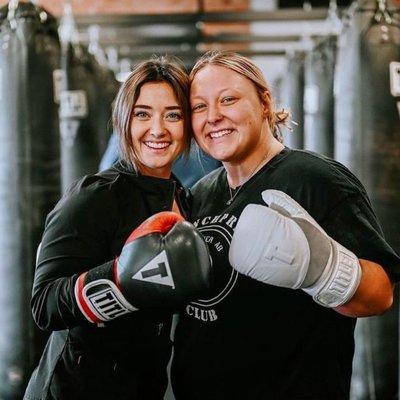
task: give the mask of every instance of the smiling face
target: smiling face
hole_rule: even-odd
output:
[[[261,146],[266,147],[266,136],[264,130],[266,106],[262,103],[254,85],[251,81],[242,75],[228,68],[215,65],[207,65],[196,73],[191,85],[190,96],[193,129],[196,140],[201,148],[215,158],[223,162],[238,163],[245,161],[253,156]]]
[[[140,89],[140,93],[135,104],[132,112],[131,125],[130,131],[136,160],[137,167],[141,174],[163,178],[169,178],[173,162],[183,150],[185,142],[183,112],[170,85],[164,82],[149,82],[144,84]]]

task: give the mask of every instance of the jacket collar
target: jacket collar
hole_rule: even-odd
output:
[[[135,178],[139,178],[140,181],[149,183],[150,184],[155,184],[156,186],[161,185],[168,185],[175,184],[179,192],[184,191],[185,190],[179,179],[172,173],[170,179],[165,179],[144,175],[142,175],[138,172],[135,169],[131,163],[125,160],[119,160],[113,165],[112,169],[116,170],[119,173]]]

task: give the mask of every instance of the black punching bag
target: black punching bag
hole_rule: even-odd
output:
[[[330,36],[317,39],[311,52],[306,55],[305,66],[304,111],[304,148],[325,155],[329,157],[333,157],[334,139],[334,111],[333,88],[334,75],[336,52],[336,36]]]
[[[364,9],[356,6],[352,6],[350,17],[339,40],[337,74],[335,81],[335,157],[349,167],[361,180],[365,185],[387,240],[399,254],[400,252],[399,222],[400,218],[400,109],[400,72],[400,27],[386,7],[385,1],[374,2],[375,12],[367,3]],[[356,353],[354,359],[354,371],[352,381],[352,396],[355,400],[364,399],[396,399],[398,392],[398,299],[396,295],[394,307],[381,317],[362,318],[358,320],[356,331]]]
[[[100,156],[102,156],[106,149],[110,137],[112,133],[112,123],[111,119],[112,115],[112,104],[116,96],[119,89],[119,83],[115,77],[115,73],[105,66],[100,64],[94,57],[92,58],[93,68],[95,71],[96,92],[97,94],[94,106],[94,114],[96,119],[95,123],[97,127],[97,133],[99,144],[99,148]]]
[[[282,82],[281,96],[281,103],[283,107],[291,112],[291,120],[295,123],[292,132],[286,130],[283,134],[284,144],[291,148],[302,149],[304,145],[303,121],[304,119],[303,100],[304,94],[304,65],[305,53],[296,51],[288,56],[288,66]]]
[[[60,196],[58,108],[54,101],[53,78],[54,71],[59,68],[60,48],[55,20],[44,10],[32,4],[14,1],[2,9],[1,15],[8,15],[1,21],[0,32],[0,238],[0,398],[4,400],[22,400],[25,386],[38,356],[41,351],[38,336],[35,330],[30,308],[31,288],[34,270],[36,251],[43,229],[45,217]]]
[[[63,192],[75,181],[85,175],[97,172],[103,148],[101,136],[97,124],[96,105],[98,101],[96,69],[94,63],[93,58],[84,47],[76,43],[63,43],[62,68],[63,72],[62,83],[62,89],[60,95],[60,115],[62,182]]]

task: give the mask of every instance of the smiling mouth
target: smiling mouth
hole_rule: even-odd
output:
[[[171,142],[159,142],[149,141],[145,141],[144,144],[148,147],[152,149],[164,149],[170,146]]]
[[[233,129],[225,129],[221,130],[215,131],[209,133],[208,136],[212,139],[217,139],[228,135],[232,133],[233,131]]]

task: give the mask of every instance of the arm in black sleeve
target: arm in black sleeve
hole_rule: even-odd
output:
[[[109,251],[111,233],[115,225],[112,221],[114,203],[110,191],[96,185],[92,185],[86,188],[74,190],[60,201],[56,207],[47,217],[45,229],[38,254],[31,304],[34,318],[38,326],[43,329],[54,330],[60,330],[83,324],[89,324],[80,311],[74,297],[74,287],[79,274],[97,266],[108,263],[111,269],[113,255]]]

